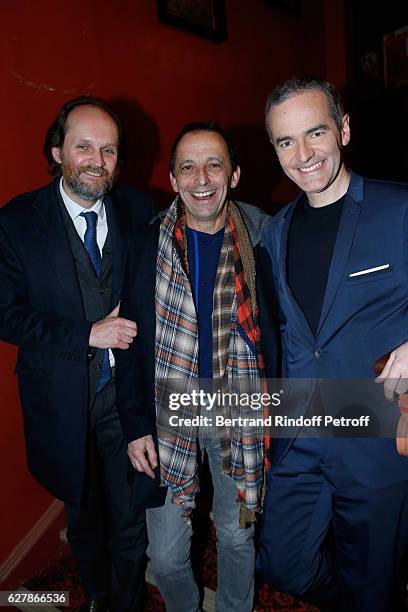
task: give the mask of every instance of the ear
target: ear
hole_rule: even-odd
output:
[[[349,116],[350,115],[346,114],[343,117],[342,121],[341,136],[341,141],[343,146],[345,146],[349,143],[350,139],[350,131]]]
[[[59,163],[59,165],[62,161],[61,156],[61,151],[60,147],[52,147],[51,150],[52,156],[55,162]]]
[[[177,193],[179,192],[177,181],[175,177],[174,176],[170,170],[169,178],[170,176],[170,182],[174,191]]]
[[[238,165],[236,169],[233,173],[231,179],[231,188],[235,188],[239,182],[241,171],[239,166]]]

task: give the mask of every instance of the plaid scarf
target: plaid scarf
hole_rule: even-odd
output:
[[[180,199],[176,197],[161,224],[156,271],[156,356],[155,387],[161,480],[163,484],[172,488],[173,497],[180,501],[192,501],[198,489],[197,462],[197,429],[196,425],[169,427],[169,395],[176,390],[189,393],[199,389],[197,316],[188,274],[187,249],[185,230],[186,221],[184,207]],[[231,201],[228,206],[224,237],[215,282],[213,300],[213,389],[231,392],[259,392],[264,372],[257,312],[254,257],[249,237],[239,209]],[[223,473],[234,478],[242,504],[241,523],[254,520],[254,511],[259,509],[263,477],[263,427],[250,425],[224,426],[217,428],[220,438],[222,466]],[[228,405],[220,408],[224,417],[263,417],[246,407]],[[177,411],[177,417],[192,418],[201,414],[200,407],[189,405]]]

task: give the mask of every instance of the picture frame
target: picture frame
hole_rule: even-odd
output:
[[[225,40],[226,34],[225,4],[224,0],[157,0],[157,7],[159,20],[164,23],[187,30],[218,42]]]
[[[272,7],[287,13],[293,16],[300,16],[302,9],[302,0],[266,0],[264,1]]]
[[[408,84],[408,26],[406,26],[383,36],[383,56],[384,78],[384,83],[387,88],[395,88],[404,86]]]

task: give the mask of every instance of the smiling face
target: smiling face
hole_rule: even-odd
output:
[[[70,198],[85,208],[89,208],[109,191],[112,186],[117,174],[118,152],[118,129],[114,120],[102,109],[88,105],[83,105],[73,109],[68,116],[64,141],[62,147],[52,147],[52,154],[56,162],[61,164],[64,189]]]
[[[321,91],[316,89],[294,95],[283,102],[271,107],[267,120],[272,142],[283,170],[292,181],[307,194],[310,204],[314,206],[323,206],[338,200],[347,190],[349,177],[342,159],[342,148],[350,141],[349,118],[347,114],[343,116],[341,129],[338,128],[330,112],[326,95]]]
[[[227,146],[221,135],[213,131],[197,131],[184,134],[177,146],[174,174],[170,173],[170,180],[174,191],[178,193],[185,206],[187,224],[190,228],[212,234],[219,230],[225,224],[226,210],[229,194],[229,189],[234,187],[238,184],[240,173],[239,167],[233,172],[229,156]]]

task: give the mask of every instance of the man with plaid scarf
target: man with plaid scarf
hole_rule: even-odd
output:
[[[144,236],[145,248],[136,245],[129,262],[120,316],[131,313],[138,326],[138,336],[126,356],[118,355],[117,372],[121,420],[136,478],[150,478],[158,493],[157,507],[148,509],[149,554],[155,579],[169,612],[195,612],[200,609],[200,598],[190,562],[192,528],[190,517],[199,488],[198,465],[203,454],[207,455],[214,488],[213,513],[217,534],[218,582],[216,601],[217,611],[248,612],[252,610],[254,565],[253,521],[260,504],[264,457],[263,428],[243,425],[215,427],[215,413],[206,406],[189,404],[176,412],[169,411],[169,392],[203,389],[260,389],[264,375],[258,307],[259,273],[265,253],[259,244],[262,227],[269,217],[257,208],[230,200],[230,190],[239,183],[240,170],[224,132],[213,123],[188,124],[175,139],[170,160],[170,181],[177,196],[170,208],[151,224]],[[222,406],[216,408],[229,416],[243,416],[243,408]],[[197,426],[194,416],[208,417]],[[266,301],[267,292],[263,287],[260,301]],[[267,341],[268,350],[277,344]],[[273,334],[273,325],[267,329]]]

